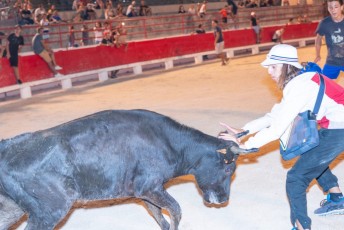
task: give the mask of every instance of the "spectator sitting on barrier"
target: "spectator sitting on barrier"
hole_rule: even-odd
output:
[[[186,12],[183,5],[180,5],[178,9],[178,14],[182,14],[186,13]]]
[[[62,69],[62,68],[56,64],[56,62],[53,50],[51,49],[47,43],[43,38],[43,27],[39,27],[36,34],[35,35],[32,40],[32,46],[34,53],[40,56],[48,65],[51,71],[53,72],[55,77],[59,77],[64,76],[56,71]]]
[[[28,4],[22,4],[23,7],[20,12],[21,18],[20,22],[19,20],[19,25],[30,25],[34,24],[34,20],[32,18],[32,14],[30,10],[28,8]]]
[[[40,22],[44,14],[46,14],[46,11],[43,5],[44,4],[39,4],[39,7],[35,9],[37,10],[34,11],[34,20],[36,24],[40,24]]]
[[[89,43],[89,33],[87,24],[83,24],[81,28],[81,37],[82,37],[80,42],[81,46],[87,46]]]
[[[150,7],[146,4],[144,0],[141,0],[140,4],[139,15],[142,16],[150,16],[152,15],[152,11]]]
[[[104,15],[105,15],[105,19],[114,19],[116,16],[115,10],[113,9],[112,4],[107,4],[106,9]]]
[[[276,30],[273,35],[272,37],[272,41],[276,43],[282,43],[282,36],[284,32],[285,29],[283,28]]]
[[[6,53],[8,60],[9,58],[10,66],[13,68],[17,83],[22,85],[22,82],[19,75],[18,64],[18,54],[24,44],[24,39],[22,35],[21,36],[22,28],[20,25],[16,25],[18,26],[15,26],[14,33],[10,34],[7,39],[6,49]]]
[[[255,12],[251,12],[251,19],[250,17],[251,23],[251,27],[254,31],[256,35],[256,43],[259,44],[260,42],[261,33],[261,29],[259,25],[258,18],[257,19],[256,14]]]
[[[133,2],[127,7],[126,16],[128,17],[132,17],[136,16],[135,6],[136,2],[135,1],[131,1]]]

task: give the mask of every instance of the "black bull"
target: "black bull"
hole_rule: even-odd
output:
[[[205,202],[218,204],[226,202],[229,198],[230,178],[235,169],[235,161],[239,153],[249,152],[250,150],[239,149],[234,142],[225,141],[205,134],[197,130],[184,126],[165,116],[152,112],[140,110],[131,111],[104,111],[69,122],[46,130],[23,134],[0,142],[0,229],[6,229],[15,223],[27,212],[28,216],[26,230],[44,230],[53,229],[67,214],[75,201],[100,200],[128,197],[134,197],[142,199],[162,229],[178,230],[178,225],[181,218],[181,209],[176,200],[167,193],[163,186],[166,182],[175,177],[190,174],[194,175],[198,185],[203,194]],[[162,215],[162,209],[168,210],[171,219],[169,224]]]

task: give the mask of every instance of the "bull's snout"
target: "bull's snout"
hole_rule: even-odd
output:
[[[229,200],[229,194],[227,195],[222,195],[220,196],[213,192],[210,192],[204,195],[204,201],[209,204],[217,204],[217,205],[225,203]]]

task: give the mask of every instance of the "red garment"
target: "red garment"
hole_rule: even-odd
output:
[[[222,17],[223,18],[227,18],[227,16],[228,14],[226,9],[222,9],[220,12],[220,13]]]

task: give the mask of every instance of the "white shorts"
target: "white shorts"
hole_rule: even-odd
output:
[[[259,34],[260,32],[260,26],[258,25],[256,26],[254,26],[252,27],[256,34]]]
[[[215,48],[216,55],[217,54],[219,54],[223,52],[224,46],[224,41],[218,43],[216,43]]]

